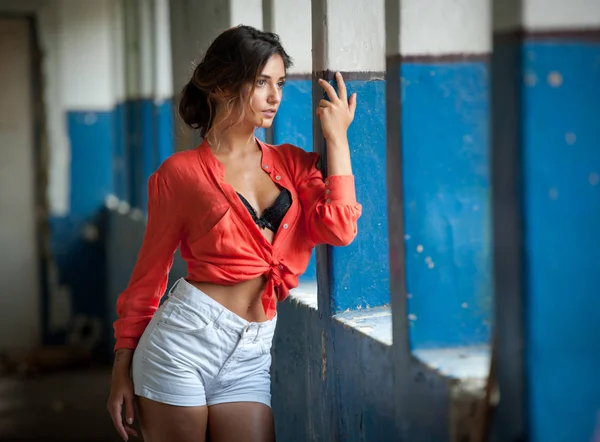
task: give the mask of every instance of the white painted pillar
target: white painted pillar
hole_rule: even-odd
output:
[[[154,63],[155,81],[154,86],[156,103],[160,104],[167,100],[173,99],[173,85],[171,39],[170,19],[169,4],[169,0],[154,0],[155,5],[154,18],[154,45],[155,49],[154,56]]]
[[[155,27],[154,14],[155,0],[137,0],[135,4],[137,8],[138,25],[137,34],[138,60],[139,96],[136,98],[149,99],[153,96],[156,74],[154,63],[155,57],[156,30]]]

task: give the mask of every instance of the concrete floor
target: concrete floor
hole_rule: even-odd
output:
[[[0,441],[71,442],[102,442],[123,441],[114,429],[106,407],[110,383],[110,367],[101,366],[42,375],[29,379],[24,379],[14,375],[0,377]],[[142,438],[130,438],[139,442]]]

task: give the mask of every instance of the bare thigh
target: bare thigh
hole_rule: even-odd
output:
[[[226,403],[209,406],[208,414],[208,426],[209,442],[237,442],[241,441],[250,442],[274,442],[275,438],[274,423],[271,409],[264,404],[252,402],[237,402],[235,403]]]
[[[207,421],[208,406],[192,407],[184,407],[165,404],[137,396],[138,413],[144,442],[206,442]]]

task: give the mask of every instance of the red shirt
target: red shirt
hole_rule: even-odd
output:
[[[336,246],[348,245],[357,234],[357,221],[362,212],[362,206],[356,202],[354,176],[331,176],[324,180],[317,163],[319,156],[288,144],[273,146],[259,142],[262,152],[262,166],[276,184],[288,189],[292,196],[292,203],[276,233],[272,244],[267,241],[233,188],[224,181],[224,168],[211,151],[208,142],[203,142],[197,149],[176,153],[168,158],[150,178],[148,185],[148,219],[143,243],[127,289],[120,294],[117,303],[118,320],[114,324],[116,342],[115,349],[136,347],[139,339],[155,311],[165,290],[174,255],[179,246],[182,258],[187,262],[188,280],[230,285],[265,275],[268,280],[262,298],[263,307],[269,320],[275,316],[277,300],[281,301],[287,297],[290,289],[298,285],[298,277],[306,270],[314,245],[324,243]]]

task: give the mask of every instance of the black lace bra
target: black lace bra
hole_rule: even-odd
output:
[[[280,225],[291,204],[292,199],[289,190],[284,188],[279,195],[271,207],[265,209],[261,217],[259,218],[253,206],[239,193],[237,194],[248,210],[254,221],[261,229],[267,228],[276,233]]]

